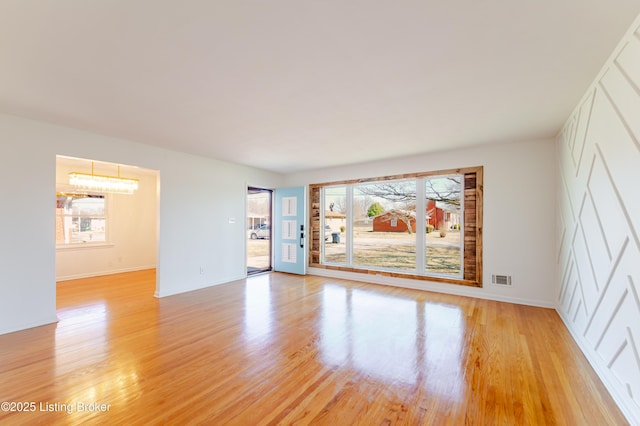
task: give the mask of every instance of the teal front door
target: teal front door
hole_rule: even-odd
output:
[[[303,275],[306,273],[306,250],[307,232],[305,222],[305,196],[306,192],[304,187],[295,187],[291,188],[275,189],[275,215],[273,223],[274,261],[274,271],[285,272]]]

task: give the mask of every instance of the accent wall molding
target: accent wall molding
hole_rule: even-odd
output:
[[[640,77],[640,19],[636,19],[633,28],[622,41],[557,138],[559,162],[559,182],[557,227],[558,311],[576,340],[631,423],[640,425],[640,190]]]

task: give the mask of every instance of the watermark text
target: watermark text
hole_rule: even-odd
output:
[[[0,412],[64,412],[68,414],[72,414],[78,412],[108,412],[111,408],[111,404],[103,403],[94,401],[90,402],[72,402],[68,403],[52,402],[17,401],[16,401],[5,401],[0,403]]]

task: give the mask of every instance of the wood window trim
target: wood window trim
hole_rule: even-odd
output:
[[[309,228],[311,232],[311,244],[309,244],[309,267],[399,278],[404,278],[477,287],[483,287],[483,277],[482,259],[483,255],[482,244],[483,216],[483,166],[471,167],[388,176],[337,181],[309,185]],[[383,271],[343,266],[325,265],[320,263],[321,255],[321,188],[328,186],[345,185],[390,180],[408,179],[450,174],[459,174],[464,176],[464,270],[462,279],[440,277],[399,272]]]

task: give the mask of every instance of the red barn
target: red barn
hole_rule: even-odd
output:
[[[426,206],[427,222],[428,225],[432,225],[436,229],[438,229],[439,225],[444,223],[445,219],[444,211],[440,208],[436,207],[436,200],[427,200]]]
[[[416,232],[416,225],[415,214],[412,212],[402,212],[394,210],[389,211],[373,217],[373,232],[407,232],[407,227],[406,218],[409,216],[408,220],[410,224],[412,232]]]
[[[416,232],[416,226],[415,213],[396,210],[392,210],[373,217],[373,232],[407,232],[407,216],[411,227],[411,232]],[[432,225],[436,230],[442,225],[448,228],[453,224],[454,214],[446,211],[441,208],[436,206],[436,201],[432,200],[427,200],[426,207],[427,225]]]

